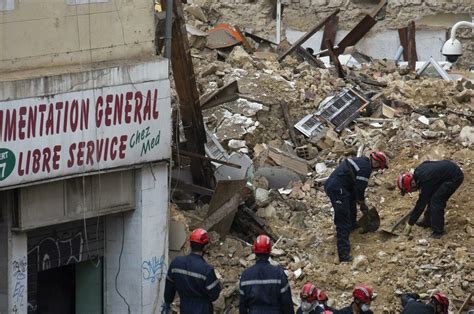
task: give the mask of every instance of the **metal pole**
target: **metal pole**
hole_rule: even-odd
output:
[[[277,5],[276,24],[276,43],[279,44],[280,44],[281,38],[281,0],[277,0]]]
[[[166,10],[165,31],[165,57],[169,59],[171,58],[171,54],[172,34],[172,29],[173,9],[173,0],[166,0]]]

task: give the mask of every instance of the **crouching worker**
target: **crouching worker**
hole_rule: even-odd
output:
[[[269,261],[272,246],[270,237],[263,235],[259,235],[253,245],[253,251],[257,258],[256,264],[246,269],[241,275],[239,287],[240,296],[239,313],[242,314],[294,314],[294,310],[293,305],[290,287],[286,275],[281,267],[271,265]]]
[[[203,255],[206,247],[209,242],[208,234],[206,230],[200,228],[193,231],[190,236],[191,253],[186,256],[178,256],[170,264],[166,280],[164,298],[165,302],[162,313],[169,313],[170,305],[174,299],[177,291],[180,298],[180,313],[213,314],[213,308],[212,302],[218,299],[222,286],[217,278],[213,267],[204,260]]]
[[[438,292],[432,295],[428,304],[422,303],[418,294],[414,293],[410,293],[402,294],[400,298],[403,307],[402,314],[447,314],[449,306],[449,299],[443,294]]]
[[[425,228],[431,228],[433,232],[431,237],[440,239],[444,234],[445,217],[444,219],[446,203],[463,182],[464,177],[460,168],[453,162],[446,160],[440,161],[425,161],[415,169],[413,174],[406,172],[399,176],[397,180],[397,185],[403,195],[408,192],[420,190],[419,197],[404,230],[404,234],[408,236],[413,226],[424,211],[424,219],[416,224]]]
[[[334,312],[340,314],[373,314],[373,312],[370,308],[371,302],[373,298],[373,293],[372,288],[366,285],[360,285],[355,287],[352,294],[353,296],[353,302],[349,306]]]

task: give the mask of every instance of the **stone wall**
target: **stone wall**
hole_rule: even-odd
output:
[[[471,14],[474,10],[472,6],[472,0],[388,0],[387,5],[378,16],[379,21],[370,32],[382,32],[386,30],[391,30],[407,26],[410,21],[415,20],[417,29],[445,29],[448,35],[449,28],[458,21],[463,20],[472,21]],[[350,29],[377,6],[378,0],[281,0],[284,5],[282,27],[306,31],[331,12],[338,8],[342,11],[339,14],[339,29],[346,30]],[[272,10],[273,4],[277,0],[194,0],[195,4],[200,5],[210,18],[210,23],[227,22],[231,24],[238,24],[268,38],[273,39],[275,35],[275,22],[272,18]],[[464,45],[465,54],[460,63],[473,65],[473,32],[469,30],[459,32]]]

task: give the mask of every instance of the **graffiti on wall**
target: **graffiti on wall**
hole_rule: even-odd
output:
[[[12,313],[18,313],[25,305],[25,296],[27,272],[27,261],[26,256],[21,257],[23,258],[16,259],[12,261],[12,281],[13,285],[12,298]]]
[[[153,256],[151,259],[143,261],[142,266],[143,279],[152,283],[154,283],[157,279],[161,279],[163,273],[164,263],[165,256],[163,254],[159,259],[157,256]]]
[[[29,249],[28,254],[28,263],[35,268],[31,270],[36,272],[67,265],[72,263],[76,263],[82,261],[83,241],[82,232],[78,232],[69,238],[59,239],[60,238],[47,237],[43,239],[35,246]]]

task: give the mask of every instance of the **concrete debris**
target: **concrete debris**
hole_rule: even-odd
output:
[[[459,138],[463,146],[471,146],[474,142],[474,127],[470,126],[466,126],[462,128],[459,135]]]
[[[217,180],[244,179],[253,189],[253,196],[245,203],[246,211],[252,215],[252,223],[236,218],[226,237],[218,236],[211,244],[206,258],[223,277],[225,295],[217,301],[219,312],[235,313],[238,302],[237,281],[243,269],[255,263],[256,256],[251,251],[251,243],[258,232],[271,231],[276,243],[272,251],[272,263],[286,268],[295,301],[304,282],[311,281],[326,291],[333,306],[339,308],[351,303],[351,290],[355,284],[366,283],[373,287],[378,295],[372,306],[375,313],[396,313],[402,310],[397,294],[409,291],[424,293],[437,289],[456,299],[465,300],[474,280],[470,263],[474,233],[472,186],[474,175],[474,154],[472,148],[474,137],[472,96],[474,85],[470,79],[463,78],[456,81],[450,71],[440,63],[453,79],[449,81],[424,75],[417,77],[400,63],[389,60],[355,58],[353,54],[338,56],[343,68],[348,75],[345,79],[338,78],[333,67],[318,68],[292,54],[287,55],[280,63],[276,60],[286,49],[256,36],[247,36],[258,52],[250,53],[237,43],[232,47],[214,50],[193,48],[192,53],[200,57],[193,60],[201,94],[212,93],[235,80],[238,84],[228,102],[216,102],[203,110],[204,123],[224,149],[235,152],[225,159],[246,169],[231,169],[220,165],[215,172]],[[341,161],[348,156],[366,155],[373,150],[382,150],[390,157],[391,166],[382,173],[372,173],[367,192],[368,202],[376,206],[381,220],[381,228],[391,226],[414,206],[416,195],[401,197],[396,186],[396,178],[401,172],[413,170],[424,160],[452,159],[463,168],[465,180],[446,208],[446,234],[441,241],[429,237],[430,231],[414,225],[411,238],[400,236],[385,240],[376,233],[351,233],[353,264],[336,264],[334,210],[324,191],[324,182]],[[202,224],[209,215],[201,204],[195,211],[182,211],[178,220],[191,229]],[[193,27],[207,33],[210,27],[188,10]],[[285,102],[289,120],[297,131],[290,132],[280,105]],[[213,22],[215,12],[203,5],[203,16]],[[345,105],[355,100],[359,103],[353,108]],[[230,160],[235,153],[244,161]],[[460,72],[466,78],[470,73]],[[197,1],[196,6],[206,1]],[[229,210],[231,216],[236,210]],[[418,62],[420,67],[426,62]]]

